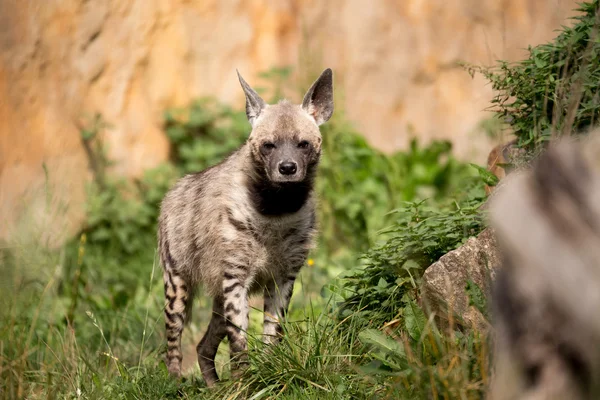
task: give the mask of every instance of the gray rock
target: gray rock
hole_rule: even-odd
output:
[[[434,312],[441,321],[443,325],[449,322],[451,317],[455,324],[464,325],[484,330],[488,328],[488,323],[480,311],[473,306],[469,306],[469,300],[466,290],[467,281],[472,280],[489,299],[492,282],[501,262],[500,254],[493,231],[489,228],[482,232],[476,237],[468,239],[464,245],[450,252],[443,256],[426,270],[423,277],[423,303],[430,312]]]

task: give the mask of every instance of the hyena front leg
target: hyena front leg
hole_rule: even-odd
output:
[[[215,367],[215,357],[219,346],[226,334],[226,325],[223,308],[223,296],[218,296],[213,299],[213,314],[207,330],[197,347],[198,362],[205,381],[208,387],[213,387],[219,380]]]
[[[294,283],[298,272],[294,272],[289,275],[281,278],[272,280],[265,289],[264,294],[264,312],[263,343],[275,343],[280,340],[282,333],[282,329],[281,324],[286,316],[290,300],[292,295]]]
[[[247,279],[244,279],[231,273],[225,272],[223,282],[224,315],[225,317],[226,331],[229,341],[230,348],[231,374],[234,379],[239,377],[248,364],[247,345],[247,335],[249,311]]]
[[[181,338],[188,310],[188,302],[192,301],[189,291],[189,287],[181,277],[170,270],[166,270],[163,275],[164,279],[165,298],[167,303],[164,310],[166,322],[167,350],[167,355],[166,360],[169,373],[177,377],[181,375],[181,365],[182,361],[181,344]]]

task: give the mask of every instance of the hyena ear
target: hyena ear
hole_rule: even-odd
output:
[[[334,110],[333,93],[333,74],[331,69],[327,68],[313,84],[306,94],[302,103],[302,107],[307,113],[313,117],[318,126],[329,120]]]
[[[239,72],[236,70],[241,85],[244,91],[246,100],[246,112],[248,120],[253,127],[256,120],[266,106],[266,104],[262,98],[254,91],[242,77]]]

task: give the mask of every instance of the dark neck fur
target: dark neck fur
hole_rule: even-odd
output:
[[[274,183],[269,180],[265,171],[261,168],[257,168],[253,177],[249,177],[248,182],[248,188],[251,202],[256,210],[263,215],[268,216],[276,216],[295,213],[301,209],[308,199],[313,190],[316,165],[308,165],[308,167],[305,179],[301,182],[287,183]]]

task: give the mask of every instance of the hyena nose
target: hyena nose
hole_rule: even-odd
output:
[[[279,172],[283,175],[292,175],[296,173],[297,169],[297,165],[295,162],[287,161],[286,161],[279,164]]]

